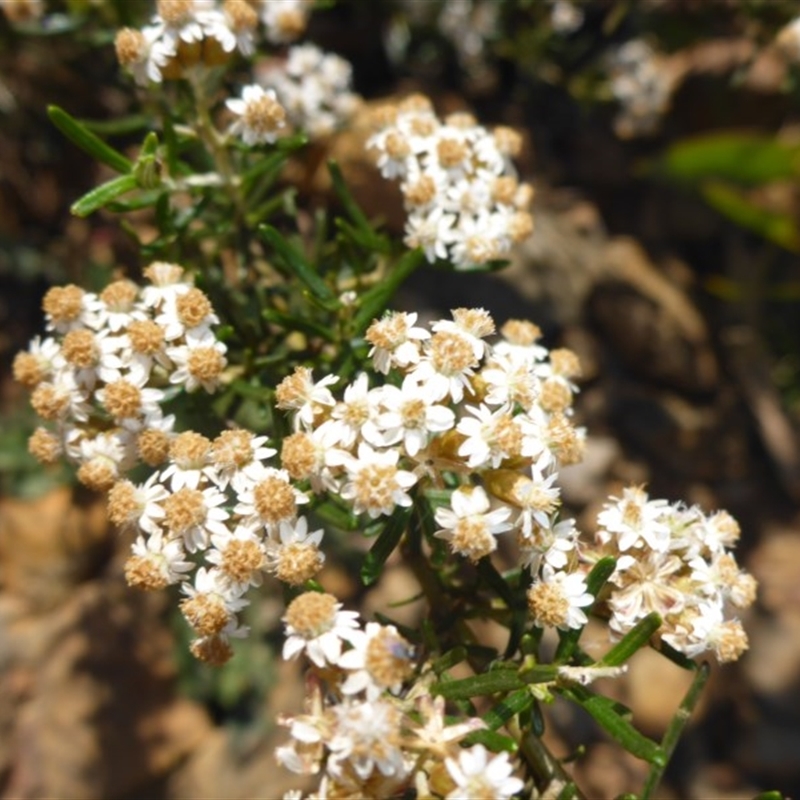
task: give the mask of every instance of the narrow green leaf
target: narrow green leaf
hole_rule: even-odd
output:
[[[388,308],[390,301],[398,289],[405,281],[424,261],[424,254],[419,248],[405,254],[397,263],[383,281],[372,287],[361,295],[359,308],[353,320],[353,335],[361,335],[375,318],[379,317]]]
[[[340,239],[351,242],[362,249],[385,255],[389,252],[390,248],[389,240],[382,237],[377,236],[373,230],[366,233],[360,228],[341,218],[337,217],[335,220],[335,225],[340,234]],[[368,271],[368,267],[364,267],[361,271]]]
[[[547,683],[555,681],[558,675],[558,665],[550,664],[534,664],[531,666],[527,666],[519,670],[519,677],[527,684]]]
[[[471,746],[475,744],[483,744],[485,747],[493,752],[506,752],[515,753],[518,748],[516,741],[511,737],[488,730],[484,729],[475,731],[463,738],[460,742],[466,746]]]
[[[105,143],[85,126],[58,106],[50,105],[47,110],[49,118],[64,135],[79,147],[93,157],[120,173],[128,173],[132,170],[133,164],[129,159]]]
[[[93,189],[78,200],[71,207],[71,213],[79,217],[85,217],[102,207],[121,195],[137,188],[136,178],[131,174],[126,174],[113,179]]]
[[[702,184],[701,191],[706,201],[713,207],[737,224],[758,234],[792,252],[800,252],[800,234],[795,216],[792,212],[777,211],[760,205],[743,191],[720,181],[709,180]]]
[[[88,120],[84,118],[78,122],[95,134],[109,136],[130,134],[147,128],[151,122],[151,118],[143,114],[135,114],[121,117],[117,117],[109,120]]]
[[[568,688],[559,688],[559,692],[584,708],[607,733],[633,755],[652,764],[660,764],[664,762],[664,756],[659,746],[652,740],[642,734],[626,719],[619,714],[619,704],[608,698],[593,693],[584,687],[575,686]]]
[[[264,156],[255,165],[244,172],[241,179],[241,183],[244,191],[248,193],[258,179],[268,176],[272,177],[276,176],[286,161],[287,154],[283,152],[277,151]]]
[[[123,213],[140,210],[146,208],[156,205],[164,194],[163,189],[154,189],[156,190],[144,191],[129,199],[114,200],[108,203],[106,207],[115,213]]]
[[[328,160],[328,167],[334,190],[348,215],[354,224],[355,228],[361,235],[365,244],[372,250],[384,253],[388,251],[389,244],[387,238],[376,233],[374,227],[361,209],[347,186],[338,163],[334,160]]]
[[[465,647],[458,645],[432,662],[431,666],[435,674],[440,675],[447,670],[460,663],[466,660],[467,654]]]
[[[708,663],[703,663],[697,670],[692,682],[677,711],[667,728],[661,743],[661,748],[664,758],[662,763],[653,764],[643,789],[642,800],[649,800],[657,788],[662,778],[667,765],[690,718],[699,700],[710,674],[710,669]]]
[[[375,582],[382,572],[384,563],[398,545],[406,529],[412,509],[403,509],[397,508],[389,519],[367,555],[361,570],[361,577],[364,584],[368,586]]]
[[[652,612],[642,619],[610,650],[597,662],[597,666],[618,666],[625,663],[632,655],[648,643],[653,634],[659,629],[663,620],[657,612]]]
[[[270,225],[262,224],[258,229],[262,236],[273,249],[284,266],[303,283],[315,299],[328,309],[338,308],[339,303],[333,292],[299,251],[291,245],[279,231]]]
[[[469,699],[474,697],[494,694],[500,692],[510,692],[525,688],[525,683],[520,679],[516,669],[505,669],[494,670],[468,678],[447,682],[441,682],[434,684],[431,690],[434,694],[439,694],[448,699]]]
[[[351,531],[356,529],[357,525],[357,519],[349,509],[339,506],[332,502],[326,501],[317,506],[314,512],[319,518],[331,526],[346,531]]]
[[[781,142],[771,135],[733,132],[722,132],[702,135],[679,141],[671,146],[655,166],[655,170],[673,179],[689,183],[698,183],[708,179],[718,179],[728,181],[744,186],[753,186],[779,180],[791,180],[800,176],[800,146],[794,143]]]
[[[482,716],[483,721],[490,730],[496,730],[517,715],[522,713],[528,709],[533,705],[534,699],[530,691],[523,689],[511,693]]]

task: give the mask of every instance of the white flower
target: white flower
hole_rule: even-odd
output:
[[[297,506],[308,502],[308,498],[303,492],[291,485],[288,471],[264,466],[257,476],[257,481],[237,494],[238,502],[234,508],[234,513],[243,517],[243,524],[251,527],[264,526],[271,531],[277,530],[280,524],[294,519],[297,513]]]
[[[457,489],[451,495],[451,509],[438,508],[435,513],[436,522],[443,527],[435,533],[436,537],[447,540],[452,550],[469,558],[474,562],[494,551],[497,545],[495,536],[511,529],[511,524],[507,521],[511,513],[509,508],[503,507],[490,511],[490,501],[484,489],[476,486]]]
[[[522,455],[524,439],[522,429],[517,421],[511,416],[509,408],[503,407],[493,410],[482,404],[478,407],[468,406],[465,410],[474,416],[461,419],[456,427],[457,431],[467,437],[458,450],[459,456],[466,458],[468,466],[473,469],[489,466],[496,469],[503,460]]]
[[[239,117],[231,126],[231,133],[240,134],[245,144],[252,146],[257,144],[274,143],[278,138],[279,130],[285,126],[286,114],[273,89],[265,89],[255,83],[244,87],[240,98],[233,98],[226,101],[226,107]]]
[[[358,457],[349,459],[346,464],[348,480],[341,492],[341,498],[352,501],[355,513],[366,512],[371,518],[391,514],[397,506],[407,507],[412,505],[412,500],[407,490],[417,482],[417,477],[409,471],[398,469],[397,464],[400,455],[395,449],[382,452],[373,450],[368,444],[361,442],[358,448]]]
[[[228,529],[217,531],[211,535],[211,547],[207,550],[204,557],[207,562],[215,566],[220,575],[234,586],[236,591],[241,593],[251,586],[261,586],[263,576],[261,570],[265,564],[266,556],[263,538],[253,530],[239,524],[232,532]]]
[[[656,552],[666,552],[670,543],[670,529],[663,521],[668,505],[667,500],[649,500],[647,493],[641,487],[626,487],[621,498],[612,497],[597,517],[598,523],[601,527],[597,534],[598,539],[604,544],[614,539],[619,551],[624,552],[633,547],[647,546]]]
[[[509,754],[505,752],[494,755],[490,758],[490,754],[483,745],[479,744],[460,751],[458,759],[446,758],[445,764],[451,777],[456,784],[456,788],[446,795],[447,800],[472,800],[479,797],[490,797],[496,800],[506,800],[523,789],[523,781],[512,776],[514,767],[509,760]]]
[[[208,487],[202,490],[185,487],[170,495],[161,503],[165,513],[164,520],[165,526],[171,537],[182,537],[186,550],[193,553],[200,549],[207,549],[210,534],[227,534],[225,522],[231,515],[222,507],[226,502],[225,496],[214,487]]]
[[[154,472],[143,484],[135,485],[128,481],[118,482],[110,491],[108,501],[108,511],[110,520],[123,530],[134,527],[154,536],[161,534],[161,522],[165,516],[161,502],[170,495],[165,487],[158,482],[159,474]]]
[[[376,700],[386,689],[396,694],[411,673],[413,651],[410,645],[398,632],[394,626],[371,622],[367,624],[364,636],[352,641],[353,647],[342,655],[337,665],[349,673],[341,688],[342,694],[353,695],[365,691],[367,700]]]
[[[167,355],[176,367],[169,378],[170,384],[182,384],[188,392],[193,392],[202,387],[206,392],[213,393],[219,385],[222,373],[227,363],[225,356],[227,349],[224,343],[218,341],[212,332],[206,329],[198,330],[186,334],[187,344],[168,348]]]
[[[530,568],[531,572],[534,576],[538,573],[539,567],[543,562],[554,570],[563,570],[569,562],[570,555],[575,552],[578,533],[573,519],[566,519],[553,524],[550,520],[545,524],[532,524],[527,532],[523,524],[518,541],[520,549],[520,559],[522,564]],[[519,519],[516,525],[520,525]]]
[[[582,609],[594,603],[594,598],[587,591],[585,576],[579,572],[555,571],[546,564],[542,571],[542,578],[528,590],[528,603],[535,625],[540,626],[556,627],[561,630],[577,629],[588,623],[588,617]]]
[[[196,566],[186,558],[180,539],[168,539],[159,532],[155,532],[146,538],[140,535],[132,546],[132,553],[136,556],[147,561],[150,566],[160,574],[165,584],[174,584],[184,581],[188,573]]]
[[[654,611],[664,618],[681,613],[688,598],[682,589],[678,573],[683,569],[683,563],[676,555],[650,551],[637,557],[625,556],[618,559],[617,568],[610,581],[617,587],[607,602],[613,614],[608,624],[612,630],[622,635],[646,615]]]
[[[404,243],[411,249],[422,248],[427,259],[431,264],[438,259],[446,259],[448,255],[447,245],[456,239],[453,227],[456,220],[456,215],[445,213],[441,207],[437,207],[427,214],[410,214],[406,222]]]
[[[418,313],[392,312],[379,320],[375,320],[367,330],[365,337],[372,346],[368,355],[372,357],[377,371],[387,375],[392,366],[405,367],[418,363],[420,356],[420,342],[430,338],[430,332],[423,328],[415,326]]]
[[[365,438],[374,446],[389,446],[401,441],[407,454],[413,458],[428,444],[429,433],[440,433],[451,429],[455,423],[455,413],[445,406],[429,402],[425,390],[407,379],[400,388],[388,384],[382,387],[382,392],[380,397],[381,405],[385,410],[376,417],[373,430],[365,431]]]
[[[342,606],[333,595],[315,592],[305,592],[294,599],[289,605],[283,619],[286,626],[286,638],[281,656],[288,661],[303,651],[312,662],[320,668],[337,663],[341,655],[343,641],[351,641],[363,635],[358,625],[358,613],[353,611],[342,611]]]
[[[478,363],[475,357],[471,342],[461,334],[448,331],[439,331],[426,344],[424,356],[409,374],[409,379],[423,387],[430,402],[436,402],[448,396],[457,403],[463,399],[465,389],[471,389],[471,378]]]
[[[349,448],[363,435],[367,438],[374,438],[376,431],[374,421],[378,411],[378,404],[379,392],[375,390],[369,391],[367,373],[360,373],[355,380],[345,388],[342,401],[335,406],[331,413],[331,419],[325,423],[329,428],[329,434],[334,443],[344,448]]]
[[[145,285],[142,290],[142,298],[145,305],[159,311],[168,308],[175,309],[175,303],[179,295],[187,293],[192,286],[191,278],[185,275],[184,269],[179,265],[166,262],[152,262],[144,271],[145,277],[150,281],[150,285]]]
[[[346,766],[350,766],[361,781],[365,781],[377,770],[381,775],[402,778],[410,771],[404,760],[400,734],[402,719],[401,711],[392,702],[382,699],[363,702],[344,701],[332,709],[336,720],[332,737],[327,743],[330,752],[328,770],[335,778],[347,773]]]
[[[295,429],[299,429],[304,426],[309,428],[314,425],[315,417],[323,408],[334,406],[336,401],[327,387],[337,382],[340,378],[334,374],[326,376],[316,383],[313,381],[311,369],[304,367],[297,367],[293,374],[284,379],[276,388],[277,408],[295,412]]]

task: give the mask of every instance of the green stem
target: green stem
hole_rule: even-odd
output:
[[[697,670],[694,678],[684,698],[669,725],[662,740],[660,748],[663,754],[663,759],[658,763],[653,763],[643,789],[641,800],[649,800],[657,788],[662,778],[667,765],[688,722],[698,702],[704,687],[710,675],[710,669],[708,663],[703,663]]]
[[[571,784],[572,780],[559,761],[548,749],[541,739],[529,732],[523,732],[516,718],[509,721],[506,726],[510,734],[519,742],[519,752],[526,764],[538,792],[544,793],[554,780],[564,785]],[[574,796],[582,799],[583,795],[578,793]]]

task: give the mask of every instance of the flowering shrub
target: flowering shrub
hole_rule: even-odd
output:
[[[33,433],[29,449],[45,464],[63,457],[78,465],[77,480],[108,495],[108,517],[136,539],[124,573],[131,586],[149,590],[180,586],[180,609],[193,633],[192,654],[214,666],[236,657],[234,641],[249,634],[240,615],[262,583],[285,594],[283,659],[303,658],[308,688],[304,713],[283,719],[289,742],[277,750],[278,762],[294,772],[320,776],[314,797],[459,797],[572,796],[571,778],[543,742],[540,705],[560,695],[582,706],[625,748],[652,765],[643,796],[651,796],[709,671],[692,659],[711,652],[722,662],[738,659],[748,642],[734,611],[753,603],[756,583],[737,566],[732,550],[740,531],[731,516],[650,498],[643,487],[630,487],[603,505],[595,537],[585,536],[561,510],[558,470],[581,460],[585,433],[572,422],[580,365],[573,351],[545,347],[535,323],[512,319],[499,326],[484,308],[455,308],[449,317],[422,324],[417,313],[389,310],[395,290],[422,263],[463,271],[492,268],[533,231],[531,186],[517,179],[512,162],[522,139],[509,128],[486,129],[465,113],[438,119],[429,100],[417,95],[374,110],[375,131],[366,144],[383,178],[400,181],[406,212],[404,248],[373,225],[352,197],[336,164],[329,165],[338,208],[334,238],[324,217],[299,237],[297,197],[281,180],[282,168],[307,142],[343,127],[360,101],[349,90],[350,66],[339,57],[302,44],[237,85],[225,68],[236,54],[249,60],[265,41],[281,46],[301,36],[310,8],[299,0],[160,0],[148,23],[116,34],[118,60],[145,92],[167,97],[158,129],[147,134],[135,161],[116,151],[58,107],[50,117],[73,141],[120,174],[76,201],[75,214],[151,209],[158,236],[141,242],[145,286],[123,277],[96,294],[73,285],[51,289],[43,301],[48,333],[15,358],[14,375],[31,393],[32,406],[48,425]],[[612,701],[586,688],[598,677],[618,677],[632,654],[648,644],[695,674],[692,686],[663,743],[644,737]],[[416,577],[430,613],[417,627],[403,627],[386,616],[367,621],[324,588],[326,555],[360,537],[373,540],[359,576],[366,587],[377,582],[389,557],[400,558]],[[590,616],[606,621],[612,645],[595,661],[579,645]],[[489,618],[508,630],[504,652],[484,646],[470,623]],[[516,566],[502,572],[492,559],[502,541]],[[556,648],[542,646],[548,630]]]

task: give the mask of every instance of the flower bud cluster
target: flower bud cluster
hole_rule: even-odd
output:
[[[286,110],[290,122],[295,129],[303,131],[313,139],[328,136],[347,123],[362,102],[360,96],[352,92],[352,68],[349,62],[335,54],[324,52],[314,45],[309,43],[289,48],[285,62],[278,64],[271,63],[259,72],[258,80],[266,89],[274,91],[280,103]]]
[[[373,623],[361,624],[356,612],[343,611],[333,595],[308,591],[292,600],[284,617],[287,635],[283,653],[286,659],[303,652],[309,660],[305,713],[279,720],[289,731],[289,743],[276,749],[277,761],[295,773],[320,776],[320,790],[309,797],[395,797],[415,790],[419,797],[484,797],[509,798],[524,787],[521,780],[512,776],[513,766],[507,754],[491,755],[480,744],[463,750],[459,743],[467,734],[485,727],[481,720],[472,716],[454,723],[446,719],[443,697],[432,698],[427,688],[431,674],[414,677],[414,650],[392,625]]]
[[[236,51],[248,57],[253,54],[261,25],[269,42],[283,44],[297,39],[305,29],[311,5],[310,0],[156,0],[156,12],[149,24],[141,29],[124,28],[118,32],[115,43],[119,63],[130,71],[139,84],[183,77],[186,70],[197,65],[214,66],[224,62]]]
[[[651,499],[641,487],[628,487],[619,498],[610,498],[598,516],[597,545],[590,557],[612,556],[618,559],[606,603],[610,612],[609,627],[614,634],[621,636],[651,612],[657,612],[664,620],[658,636],[672,647],[691,658],[712,650],[720,662],[735,661],[747,648],[747,638],[739,620],[728,618],[729,609],[746,609],[755,599],[756,583],[753,577],[739,568],[731,549],[739,538],[739,525],[724,510],[707,516],[698,508]]]
[[[375,151],[379,169],[385,178],[399,180],[407,216],[404,241],[411,248],[421,247],[429,261],[448,259],[458,269],[470,269],[508,256],[513,246],[527,238],[533,230],[533,220],[529,210],[533,195],[532,186],[518,181],[511,159],[521,152],[522,138],[510,128],[500,126],[488,132],[468,113],[453,113],[440,122],[426,96],[414,95],[399,103],[380,108],[373,114],[377,131],[368,141],[368,147]]]
[[[28,444],[32,453],[43,463],[52,463],[62,456],[79,465],[78,478],[91,489],[106,490],[140,461],[153,467],[165,461],[173,433],[174,416],[165,416],[161,406],[178,389],[215,391],[226,364],[225,345],[217,340],[210,327],[219,321],[205,293],[191,285],[179,265],[155,262],[144,271],[151,284],[143,288],[126,279],[113,282],[97,295],[73,285],[51,288],[42,301],[50,336],[33,339],[28,350],[17,354],[13,368],[15,378],[30,390],[32,407],[51,427],[39,427]]]

